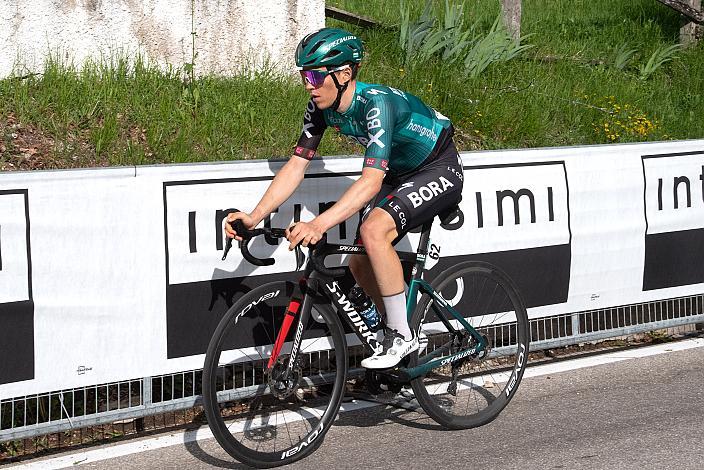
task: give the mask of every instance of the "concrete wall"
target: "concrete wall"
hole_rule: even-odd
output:
[[[170,64],[178,68],[192,61],[192,0],[0,0],[0,78],[13,72],[41,71],[43,62],[49,53],[81,65],[86,58],[112,57],[140,52],[150,60],[163,65]],[[300,38],[306,33],[324,26],[324,0],[194,0],[197,60],[196,69],[199,74],[229,74],[246,62],[260,64],[268,57],[283,71],[294,68],[293,53]]]

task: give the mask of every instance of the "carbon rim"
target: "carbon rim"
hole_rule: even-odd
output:
[[[293,284],[280,281],[260,287],[243,296],[227,313],[216,330],[209,346],[204,369],[204,400],[209,423],[218,441],[225,450],[239,460],[254,466],[268,466],[281,465],[303,456],[318,446],[337,413],[342,396],[346,366],[346,348],[340,324],[326,309],[314,309],[322,323],[310,318],[301,339],[301,354],[292,379],[284,383],[280,377],[288,362],[295,333],[295,323],[282,349],[279,361],[272,370],[267,368],[272,347],[282,322]],[[273,384],[283,385],[275,394],[271,394]]]
[[[433,288],[475,328],[489,343],[489,352],[471,355],[449,364],[436,368],[411,383],[419,401],[429,415],[445,426],[461,428],[481,425],[495,418],[515,394],[527,361],[528,347],[528,322],[524,306],[511,282],[495,268],[485,264],[469,262],[447,270],[438,277]],[[424,295],[412,319],[412,327],[420,330],[419,336],[423,342],[419,351],[411,356],[411,367],[428,355],[435,354],[439,358],[447,358],[460,351],[466,351],[476,344],[475,339],[451,335],[439,319],[439,314],[452,319],[430,296]],[[451,322],[458,331],[463,328],[454,318]]]

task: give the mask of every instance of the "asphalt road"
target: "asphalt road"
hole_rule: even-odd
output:
[[[389,407],[380,406],[342,414],[327,436],[321,448],[311,456],[287,468],[297,469],[332,468],[399,469],[403,468],[580,469],[608,468],[631,469],[653,468],[704,469],[704,346],[696,348],[525,378],[514,400],[494,422],[477,429],[461,431],[444,431],[422,413]],[[205,439],[82,465],[81,469],[173,469],[248,468],[231,459],[213,439]],[[81,460],[81,454],[74,452],[75,461]]]

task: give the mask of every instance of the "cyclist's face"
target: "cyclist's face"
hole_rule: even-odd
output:
[[[310,94],[318,109],[327,109],[333,104],[337,96],[337,88],[331,76],[329,75],[335,74],[339,84],[343,84],[347,82],[351,79],[351,69],[347,67],[341,70],[329,73],[323,66],[313,70],[325,73],[324,77],[310,77],[302,76],[305,88]]]

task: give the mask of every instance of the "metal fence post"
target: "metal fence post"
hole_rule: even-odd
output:
[[[572,325],[572,336],[578,336],[581,334],[580,327],[579,317],[579,313],[574,313],[571,315]]]
[[[152,404],[152,377],[144,377],[142,380],[142,406],[146,409],[151,408]],[[135,428],[138,433],[145,431],[144,421],[144,417],[139,417],[135,422]]]
[[[142,392],[142,405],[146,408],[150,408],[152,404],[152,377],[143,377]]]

